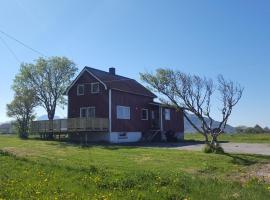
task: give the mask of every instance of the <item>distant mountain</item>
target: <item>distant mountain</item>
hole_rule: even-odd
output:
[[[197,132],[185,118],[184,120],[185,132],[188,133],[193,133]],[[189,118],[197,127],[201,127],[201,125],[200,121],[196,116],[192,114],[188,114]],[[227,125],[225,129],[225,132],[228,133],[234,133],[236,131],[235,128],[229,125]],[[218,120],[213,122],[213,127],[217,127],[219,124]],[[206,119],[207,123],[209,120]]]
[[[48,119],[47,115],[42,115],[36,118],[38,119],[35,120],[48,120]],[[55,116],[54,119],[60,119],[60,117],[59,116]]]

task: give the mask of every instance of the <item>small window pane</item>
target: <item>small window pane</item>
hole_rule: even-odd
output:
[[[95,107],[89,107],[88,110],[88,117],[95,117]]]
[[[86,117],[87,115],[87,109],[85,108],[81,108],[80,111],[80,117]]]
[[[155,119],[155,111],[151,111],[151,118],[154,119]]]
[[[92,83],[91,86],[91,93],[99,93],[99,83]]]
[[[77,88],[77,95],[83,95],[84,93],[84,85],[78,85]]]
[[[170,120],[170,109],[165,109],[165,120]]]
[[[142,109],[141,118],[143,120],[148,120],[148,110],[146,109]]]
[[[122,106],[117,106],[117,119],[130,119],[130,107]]]

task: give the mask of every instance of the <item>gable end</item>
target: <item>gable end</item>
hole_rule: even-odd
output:
[[[86,72],[88,73],[93,77],[104,86],[105,90],[107,90],[107,85],[92,73],[91,72],[86,69],[88,68],[84,68],[79,74],[76,78],[70,85],[67,89],[64,94],[67,95],[68,95],[69,90],[73,87],[80,77]]]

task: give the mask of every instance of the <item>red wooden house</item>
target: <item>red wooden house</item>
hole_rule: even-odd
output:
[[[136,142],[142,140],[168,140],[170,136],[179,140],[183,139],[184,133],[184,123],[182,110],[177,110],[171,107],[155,102],[156,95],[147,89],[135,80],[115,74],[115,68],[109,68],[108,72],[103,71],[89,67],[85,67],[69,87],[66,92],[68,99],[68,118],[104,118],[108,119],[108,131],[92,131],[87,133],[87,141],[105,141],[114,143],[125,142]],[[79,140],[82,136],[77,132],[70,132],[69,135],[72,140]]]

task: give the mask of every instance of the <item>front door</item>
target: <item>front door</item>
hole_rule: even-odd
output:
[[[159,110],[157,110],[153,109],[153,111],[152,109],[150,115],[151,125],[151,129],[155,130],[159,130],[160,129],[159,122]]]

